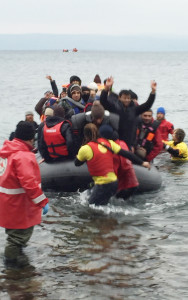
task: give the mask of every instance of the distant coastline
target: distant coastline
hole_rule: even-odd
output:
[[[61,50],[65,48],[71,49],[75,47],[80,50],[107,51],[157,51],[188,51],[188,37],[147,36],[118,36],[96,35],[81,35],[47,34],[0,34],[0,50]]]

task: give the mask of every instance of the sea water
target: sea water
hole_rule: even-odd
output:
[[[188,191],[188,164],[176,165],[170,162],[168,153],[163,153],[156,158],[154,162],[158,167],[163,180],[162,188],[158,191],[138,195],[130,202],[114,199],[105,207],[88,206],[85,192],[67,193],[47,192],[50,202],[50,209],[48,215],[43,217],[41,225],[35,227],[35,231],[25,251],[30,260],[32,267],[21,271],[5,271],[3,264],[3,252],[6,238],[3,228],[0,228],[0,300],[15,299],[61,299],[132,299],[157,299],[182,300],[188,298],[187,276],[188,242],[188,219],[187,215],[188,203],[187,195]],[[62,84],[68,83],[71,75],[78,75],[82,80],[82,85],[86,85],[93,81],[94,75],[99,74],[102,80],[110,76],[114,76],[114,91],[118,92],[122,89],[131,89],[138,94],[140,104],[147,100],[150,90],[150,81],[154,79],[157,83],[157,96],[153,106],[154,116],[158,107],[163,105],[166,110],[166,118],[174,124],[175,128],[183,128],[188,136],[187,107],[188,52],[151,53],[107,52],[90,52],[64,53],[60,51],[0,51],[1,94],[0,123],[1,128],[0,145],[9,137],[10,132],[14,130],[17,123],[25,118],[24,113],[28,110],[33,110],[36,104],[46,91],[50,89],[50,83],[45,77],[50,74],[56,82],[60,91]],[[39,117],[35,112],[35,121],[39,122]],[[187,136],[184,141],[188,142]]]

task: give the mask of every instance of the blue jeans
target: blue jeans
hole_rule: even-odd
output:
[[[118,186],[118,181],[116,181],[106,184],[101,184],[103,185],[96,184],[91,190],[91,194],[88,200],[89,202],[89,204],[101,205],[105,205],[108,204],[110,197],[116,194]]]

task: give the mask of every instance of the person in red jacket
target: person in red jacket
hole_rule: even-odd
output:
[[[158,127],[161,134],[162,140],[168,141],[168,135],[171,134],[172,136],[174,129],[174,128],[173,124],[166,120],[165,117],[165,109],[163,107],[159,107],[157,110],[157,118],[156,118],[160,123],[159,127]]]
[[[3,145],[0,151],[0,226],[5,228],[5,233],[8,235],[4,253],[4,261],[6,267],[22,267],[23,263],[22,248],[25,247],[33,232],[34,226],[41,223],[41,214],[43,208],[43,214],[47,213],[49,207],[47,199],[40,187],[41,183],[40,172],[34,153],[32,153],[35,130],[32,124],[26,121],[20,121],[17,125],[15,133],[15,138],[11,141],[6,140]]]
[[[113,163],[114,171],[117,176],[118,180],[118,187],[116,195],[116,197],[126,199],[133,195],[136,191],[138,187],[139,183],[136,176],[133,166],[130,160],[116,154],[114,154],[113,159]],[[100,136],[107,139],[113,140],[124,150],[129,151],[127,144],[122,140],[119,139],[117,134],[113,130],[111,126],[107,125],[102,125],[99,129]]]
[[[136,141],[135,154],[142,158],[143,159],[145,159],[150,162],[160,153],[163,148],[163,145],[161,136],[158,126],[159,128],[159,122],[153,120],[153,113],[151,109],[149,109],[149,110],[141,114],[141,118],[138,123],[137,128],[137,136]]]

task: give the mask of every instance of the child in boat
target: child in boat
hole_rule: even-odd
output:
[[[165,141],[163,140],[165,150],[169,152],[171,155],[172,162],[173,161],[187,161],[188,159],[188,148],[186,143],[184,142],[183,141],[185,137],[185,133],[183,129],[177,128],[179,129],[174,130],[173,136],[172,134],[173,140],[171,141]]]

